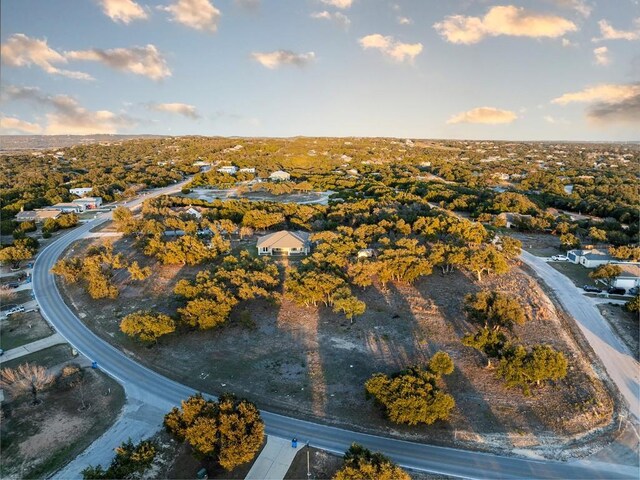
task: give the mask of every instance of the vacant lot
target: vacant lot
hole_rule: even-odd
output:
[[[31,405],[31,396],[27,395],[5,401],[2,406],[3,420],[1,428],[2,438],[1,478],[45,478],[74,458],[105,431],[113,423],[124,403],[124,393],[118,384],[100,372],[85,368],[82,383],[69,387],[56,382],[41,394],[42,403],[36,406]],[[74,361],[68,346],[56,346],[4,364],[2,368],[15,367],[21,363],[29,362],[47,367],[56,376],[64,365]],[[86,408],[82,408],[83,396]]]
[[[606,286],[601,283],[597,283],[588,276],[589,273],[593,271],[593,269],[588,269],[580,265],[569,262],[549,262],[549,265],[556,269],[570,279],[576,286],[581,288],[585,285],[590,285],[597,286],[601,289],[606,289]]]
[[[155,273],[142,283],[122,284],[119,299],[92,301],[79,285],[61,286],[82,319],[99,334],[137,360],[170,377],[209,393],[234,392],[255,401],[261,408],[357,429],[443,444],[472,444],[482,449],[511,448],[531,448],[543,453],[610,423],[613,404],[596,373],[566,329],[554,307],[536,283],[516,267],[508,276],[488,278],[479,286],[472,278],[458,271],[445,277],[435,274],[413,285],[391,284],[386,290],[377,285],[355,293],[367,304],[367,311],[353,324],[326,308],[302,308],[284,299],[279,306],[257,300],[237,306],[228,325],[213,331],[184,331],[164,338],[153,348],[142,347],[119,332],[120,318],[134,310],[148,308],[174,314],[178,303],[171,293],[178,279],[194,277],[197,267],[160,266],[136,253],[137,260],[152,267]],[[525,304],[529,321],[513,333],[523,344],[547,343],[565,353],[571,365],[565,380],[535,391],[533,397],[525,397],[519,390],[508,389],[486,368],[483,356],[460,342],[462,336],[476,327],[468,323],[462,308],[462,297],[483,287],[513,294]],[[439,349],[450,353],[456,365],[455,373],[445,378],[443,385],[454,397],[457,405],[450,421],[419,427],[397,426],[386,421],[377,406],[365,398],[363,384],[375,372],[391,373],[425,360]],[[132,253],[124,241],[116,243],[116,250]]]

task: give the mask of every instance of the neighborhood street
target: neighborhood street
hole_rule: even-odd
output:
[[[640,365],[626,346],[613,331],[606,320],[602,316],[590,298],[583,295],[581,290],[575,286],[571,280],[553,268],[543,259],[522,250],[521,259],[534,270],[547,285],[552,289],[564,308],[575,320],[589,343],[602,362],[609,375],[626,401],[630,411],[637,423],[640,405]]]
[[[195,391],[191,388],[168,379],[139,364],[92,333],[65,304],[49,271],[68,246],[111,217],[111,212],[105,214],[63,235],[40,253],[34,266],[33,289],[43,315],[68,342],[88,358],[98,362],[99,367],[123,385],[127,394],[128,404],[120,421],[91,446],[87,452],[58,474],[58,478],[77,478],[81,469],[90,464],[106,462],[112,457],[114,448],[130,436],[135,437],[152,434],[161,424],[162,414]],[[573,463],[515,458],[433,446],[354,432],[262,411],[267,434],[286,439],[297,437],[301,443],[309,441],[312,446],[334,452],[341,455],[353,441],[373,450],[382,452],[407,468],[465,478],[637,478],[637,468],[603,463]],[[597,353],[601,356],[615,381],[637,411],[637,364],[608,328],[596,318],[592,318],[594,308],[590,303],[586,303],[573,291],[571,295],[580,298],[569,302],[573,306],[570,312],[576,316]],[[535,261],[523,255],[541,274],[554,290],[562,291],[564,284]],[[130,208],[151,197],[179,189],[182,184],[177,184],[126,204]],[[137,422],[134,431],[127,429],[127,420]]]

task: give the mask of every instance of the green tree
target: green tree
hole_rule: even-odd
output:
[[[148,440],[144,440],[135,445],[130,439],[116,448],[116,454],[110,465],[106,470],[99,466],[90,466],[86,468],[81,472],[84,480],[115,479],[121,479],[136,478],[133,474],[140,474],[150,467],[156,455],[157,447],[155,443]]]
[[[213,328],[223,324],[227,320],[232,309],[237,304],[237,300],[232,296],[227,293],[212,299],[202,298],[197,298],[189,301],[185,307],[177,309],[181,316],[181,320],[186,324],[192,327],[196,327],[201,330],[205,330]]]
[[[432,367],[437,370],[431,370],[432,365],[430,361],[427,367],[413,366],[390,377],[381,373],[374,374],[365,384],[366,395],[374,397],[378,403],[384,407],[387,417],[395,423],[405,423],[411,425],[416,425],[420,423],[431,424],[440,419],[446,420],[456,404],[452,396],[441,391],[436,383],[442,373],[453,372],[453,365],[447,361],[448,354],[438,352]]]
[[[373,453],[369,450],[359,445],[354,443],[345,453],[342,467],[334,475],[333,480],[410,480],[411,477],[402,469],[392,462],[385,456],[380,453]]]
[[[526,318],[524,309],[518,300],[509,295],[498,292],[485,290],[478,293],[467,295],[464,300],[465,310],[471,320],[483,324],[485,328],[496,330],[503,328],[511,329],[514,324],[520,325],[524,324]]]
[[[605,230],[599,229],[593,226],[589,228],[589,236],[593,241],[598,242],[603,242],[607,241],[607,233]]]
[[[486,245],[482,247],[475,249],[469,251],[465,267],[476,273],[479,282],[482,281],[482,275],[485,273],[489,274],[493,273],[498,274],[503,274],[509,272],[509,266],[505,257],[494,245]]]
[[[264,425],[259,412],[254,404],[246,400],[238,400],[235,396],[228,394],[222,395],[218,402],[204,399],[200,393],[182,402],[181,408],[175,408],[166,415],[164,421],[165,428],[179,440],[189,443],[196,454],[202,457],[208,457],[218,462],[227,471],[233,470],[237,466],[252,460],[262,445],[264,438]]]
[[[627,311],[635,313],[638,313],[640,310],[640,294],[636,294],[634,298],[624,304]],[[637,316],[636,319],[637,321]]]
[[[148,267],[141,267],[136,260],[129,265],[128,269],[130,276],[132,280],[141,281],[147,279],[151,274],[151,268],[147,266]]]
[[[520,387],[525,395],[531,395],[531,386],[535,385],[540,386],[545,380],[558,380],[564,378],[567,372],[567,361],[563,353],[555,350],[547,345],[537,345],[529,352],[523,345],[518,345],[506,352],[498,365],[496,372],[497,376],[504,379],[507,387]]]
[[[580,241],[573,233],[566,233],[559,236],[561,245],[565,250],[569,250],[578,248],[582,245]]]
[[[595,280],[604,280],[608,286],[612,286],[612,284],[617,277],[621,275],[623,270],[619,265],[611,264],[604,264],[599,266],[591,272],[589,273],[589,277]]]
[[[158,338],[164,335],[174,332],[176,327],[173,319],[167,315],[157,314],[147,311],[140,310],[124,317],[121,322],[120,327],[121,331],[127,335],[138,339],[143,342],[153,342],[157,343]]]
[[[491,368],[491,358],[501,358],[504,350],[509,344],[506,336],[502,332],[485,327],[474,333],[470,333],[463,337],[462,343],[466,346],[474,348],[484,353],[487,357],[487,367]]]
[[[5,247],[0,250],[0,262],[4,264],[10,264],[12,268],[16,269],[19,268],[21,261],[30,259],[35,253],[34,249],[30,248],[20,241],[24,239],[20,239],[15,241],[13,245]]]

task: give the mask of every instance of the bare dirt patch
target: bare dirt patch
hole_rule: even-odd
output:
[[[124,403],[124,392],[118,384],[102,373],[91,369],[84,369],[84,383],[82,387],[77,386],[65,388],[55,383],[40,395],[42,404],[33,407],[29,394],[3,403],[3,421],[1,426],[2,440],[2,453],[1,474],[2,478],[44,478],[61,468],[81,452],[97,438],[115,421]],[[61,347],[54,347],[55,352],[45,355],[30,355],[21,359],[22,363],[28,361],[46,366],[50,371],[57,372],[63,364],[68,363],[68,358],[62,355]],[[90,407],[83,409],[79,388],[84,388],[86,405]]]
[[[573,444],[581,438],[611,424],[613,402],[593,368],[563,324],[557,310],[536,282],[516,266],[507,276],[487,278],[479,286],[472,277],[458,271],[445,277],[435,274],[413,285],[392,284],[386,289],[376,286],[354,292],[367,304],[367,311],[353,324],[326,308],[302,308],[284,299],[279,306],[257,300],[238,305],[226,326],[212,331],[184,331],[164,338],[153,348],[142,347],[119,332],[118,325],[124,315],[140,308],[153,308],[173,315],[178,304],[171,293],[179,278],[193,278],[198,268],[160,266],[141,256],[139,263],[153,267],[152,277],[136,285],[122,282],[120,299],[92,301],[78,284],[61,287],[89,327],[143,364],[192,387],[214,394],[231,391],[248,398],[264,409],[344,426],[356,430],[392,435],[413,440],[491,450],[533,450],[539,455],[557,455],[561,445]],[[564,352],[571,366],[565,380],[536,390],[531,398],[516,389],[507,389],[486,366],[482,354],[461,345],[461,337],[476,327],[467,322],[461,303],[464,295],[484,288],[511,293],[525,304],[529,321],[512,332],[518,341],[525,344],[546,343]],[[375,404],[365,399],[363,384],[374,372],[392,373],[415,363],[423,363],[439,349],[450,353],[457,370],[443,380],[443,387],[454,396],[457,406],[450,420],[429,426],[411,427],[389,424]],[[239,317],[242,310],[250,313],[251,321]],[[116,247],[133,254],[118,242]]]

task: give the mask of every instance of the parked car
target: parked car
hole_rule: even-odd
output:
[[[601,293],[602,291],[601,289],[595,286],[589,285],[584,285],[583,288],[584,291],[589,292],[597,293]]]
[[[624,288],[616,287],[611,287],[608,291],[609,294],[623,295],[627,292],[626,291]]]
[[[12,315],[16,313],[20,313],[25,311],[25,310],[24,306],[16,306],[7,311],[5,315],[8,316]]]
[[[632,287],[627,293],[630,295],[637,295],[640,291],[640,287]]]
[[[568,261],[568,257],[564,255],[555,255],[551,257],[553,261]]]
[[[9,283],[3,284],[3,288],[8,289],[15,289],[19,287],[21,283],[17,282],[11,282]]]

